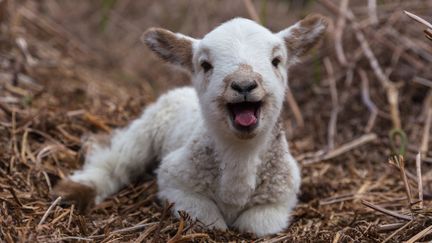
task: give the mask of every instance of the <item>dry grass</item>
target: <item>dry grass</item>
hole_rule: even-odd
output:
[[[422,33],[424,27],[405,15],[402,9],[423,17],[432,9],[432,0],[380,1],[356,2],[324,0],[297,8],[302,1],[254,1],[247,9],[242,1],[118,1],[111,7],[101,7],[98,1],[83,1],[78,4],[71,1],[20,1],[2,0],[0,7],[0,241],[10,242],[25,241],[87,241],[186,242],[190,241],[323,242],[432,241],[432,154],[430,150],[429,131],[432,118],[432,44]],[[61,208],[58,200],[50,198],[50,191],[56,181],[82,165],[88,134],[103,133],[125,125],[140,113],[141,109],[168,88],[189,83],[187,75],[164,65],[139,43],[138,38],[147,27],[160,26],[199,37],[221,22],[234,16],[248,16],[251,11],[271,29],[280,30],[305,13],[320,12],[331,18],[330,30],[324,42],[299,65],[292,70],[290,84],[292,91],[291,101],[298,104],[300,114],[293,114],[288,107],[284,113],[291,149],[302,165],[303,183],[292,226],[284,232],[258,240],[253,235],[224,232],[208,231],[185,215],[179,220],[169,215],[169,205],[157,202],[155,182],[153,176],[145,176],[99,205],[89,215],[79,215],[74,207]],[[392,155],[405,152],[404,157]]]

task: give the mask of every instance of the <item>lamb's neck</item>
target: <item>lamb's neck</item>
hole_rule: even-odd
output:
[[[250,197],[256,186],[256,180],[258,167],[262,162],[259,156],[267,150],[271,134],[266,135],[256,140],[237,142],[233,141],[229,142],[217,141],[215,144],[216,156],[218,161],[220,161],[220,176],[218,193],[223,202],[233,205],[242,206],[246,204]]]

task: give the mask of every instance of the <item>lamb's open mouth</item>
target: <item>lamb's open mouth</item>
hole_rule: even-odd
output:
[[[259,122],[259,118],[262,102],[242,102],[238,103],[228,103],[227,107],[230,114],[231,121],[235,128],[243,132],[249,132],[256,128]]]

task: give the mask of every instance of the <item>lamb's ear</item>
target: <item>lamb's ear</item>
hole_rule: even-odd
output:
[[[193,44],[196,40],[190,37],[180,34],[174,33],[165,29],[159,28],[150,28],[142,35],[141,40],[153,51],[160,57],[166,61],[173,64],[180,66],[192,72],[193,68],[192,60],[193,54]]]
[[[326,19],[323,15],[313,14],[306,17],[292,26],[288,28],[277,33],[278,36],[284,39],[287,49],[288,53],[288,57],[291,61],[291,63],[297,61],[295,60],[308,52],[321,38],[325,32],[328,24]]]

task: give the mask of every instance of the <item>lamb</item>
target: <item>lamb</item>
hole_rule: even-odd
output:
[[[158,199],[174,203],[173,214],[178,216],[178,211],[184,211],[208,227],[223,230],[230,228],[263,236],[283,231],[289,224],[291,211],[296,204],[300,183],[300,172],[297,163],[290,153],[280,118],[285,92],[288,86],[288,67],[297,62],[324,34],[327,26],[325,18],[319,15],[311,15],[276,34],[248,19],[236,18],[222,24],[201,39],[197,39],[158,28],[151,28],[144,33],[143,40],[148,47],[163,59],[186,70],[191,74],[193,87],[177,88],[161,96],[156,102],[145,109],[142,116],[123,129],[116,131],[108,144],[93,144],[87,155],[84,167],[56,185],[54,195],[75,203],[79,208],[84,210],[102,201],[136,178],[156,162],[160,161],[157,171]]]

